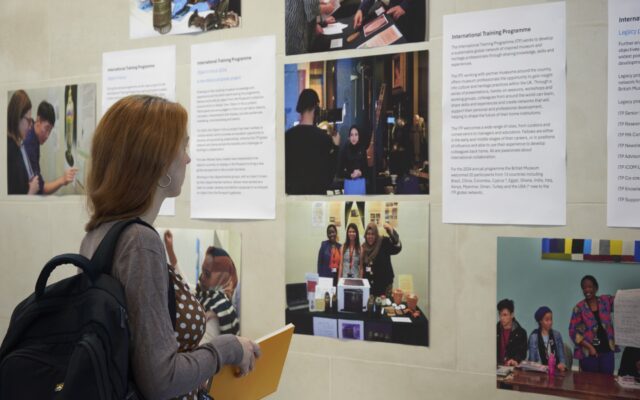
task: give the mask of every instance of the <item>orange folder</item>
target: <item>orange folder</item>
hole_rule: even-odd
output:
[[[263,398],[277,390],[280,379],[294,329],[294,324],[289,324],[282,328],[257,340],[261,350],[261,355],[257,360],[252,372],[243,377],[236,377],[236,366],[225,366],[214,376],[209,394],[216,400],[255,400]]]

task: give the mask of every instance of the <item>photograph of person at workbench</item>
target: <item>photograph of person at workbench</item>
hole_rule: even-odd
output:
[[[129,20],[129,38],[134,39],[150,37],[159,37],[164,35],[197,34],[224,29],[239,27],[241,22],[241,0],[129,0],[130,15]]]
[[[370,48],[396,44],[419,42],[427,40],[427,0],[285,0],[286,26],[286,54],[290,55],[346,49]]]

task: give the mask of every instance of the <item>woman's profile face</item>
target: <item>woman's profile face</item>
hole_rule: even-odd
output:
[[[205,289],[209,289],[213,287],[212,286],[214,279],[214,274],[211,272],[213,267],[213,258],[211,255],[207,254],[203,263],[202,267],[202,271],[199,278],[200,285]]]
[[[24,140],[25,139],[29,129],[31,121],[31,109],[29,109],[21,118],[18,126],[20,138]]]
[[[350,242],[355,242],[356,238],[357,235],[356,230],[351,227],[352,228],[349,228],[347,232],[347,236]]]
[[[168,197],[175,197],[179,195],[185,178],[187,164],[189,164],[191,160],[188,151],[189,138],[186,134],[178,154],[171,164],[167,172],[171,179],[171,183],[168,189],[169,193]],[[162,177],[161,179],[167,177]]]
[[[352,145],[356,145],[359,141],[359,133],[357,129],[356,128],[352,128],[349,134],[349,138],[350,142]]]
[[[553,322],[552,312],[547,312],[540,321],[540,327],[545,330],[549,331],[551,329]]]
[[[365,236],[366,241],[370,246],[374,244],[375,242],[376,236],[372,229],[367,229]]]

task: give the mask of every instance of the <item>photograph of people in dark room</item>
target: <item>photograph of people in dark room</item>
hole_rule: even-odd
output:
[[[427,41],[427,0],[285,0],[286,24],[285,28],[286,42],[286,54],[290,55],[346,49],[369,48],[398,44]]]
[[[428,80],[428,51],[422,51],[357,58],[321,61],[285,65],[285,167],[286,193],[290,195],[326,195],[405,194],[429,194],[429,169],[427,120]]]

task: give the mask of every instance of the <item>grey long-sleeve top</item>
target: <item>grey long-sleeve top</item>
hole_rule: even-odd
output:
[[[134,224],[125,229],[118,242],[115,253],[112,274],[124,287],[131,333],[130,356],[133,374],[137,386],[145,398],[154,399],[168,399],[192,391],[212,376],[225,364],[240,364],[242,357],[242,348],[237,338],[231,334],[218,336],[210,343],[204,344],[190,352],[178,353],[179,345],[175,337],[168,308],[167,295],[169,281],[166,256],[162,242],[157,232],[139,224]],[[87,233],[81,244],[80,253],[89,259],[113,223],[106,223]]]

